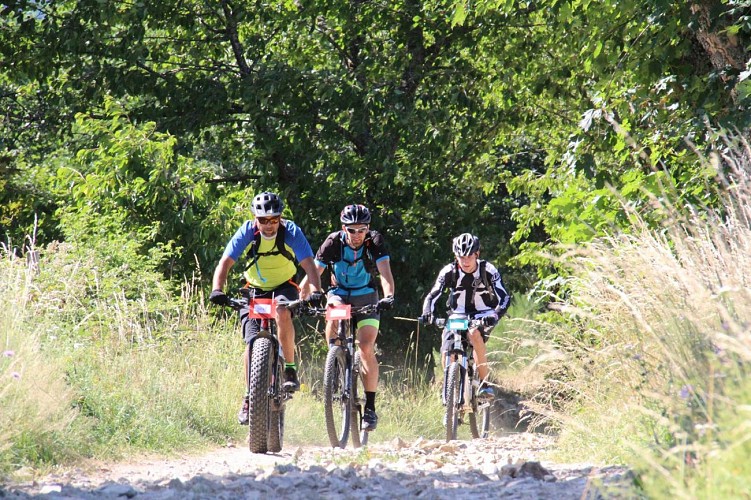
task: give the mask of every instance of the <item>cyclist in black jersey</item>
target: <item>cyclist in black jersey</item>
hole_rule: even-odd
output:
[[[355,307],[378,303],[380,310],[390,309],[394,302],[394,281],[390,266],[390,259],[381,234],[374,230],[370,230],[371,214],[367,207],[358,204],[346,205],[340,215],[341,229],[329,235],[316,253],[315,263],[320,273],[328,268],[331,272],[331,287],[327,294],[327,304],[350,304]],[[364,370],[364,384],[366,400],[362,421],[362,430],[373,431],[377,425],[377,415],[375,409],[375,397],[380,369],[375,354],[375,344],[380,322],[380,313],[374,313],[354,316],[358,326],[357,339]],[[328,321],[326,328],[327,339],[332,343],[337,337],[337,321]],[[378,286],[375,279],[378,275],[384,297],[379,299]],[[307,282],[305,278],[301,285],[304,298]]]
[[[454,238],[452,247],[456,260],[442,268],[432,288],[425,298],[420,323],[431,323],[435,304],[444,290],[448,290],[449,296],[447,304],[448,314],[468,317],[473,319],[482,318],[484,326],[469,331],[468,338],[473,347],[474,357],[482,383],[478,395],[482,398],[490,399],[495,395],[487,379],[489,371],[485,344],[489,336],[489,331],[506,312],[510,304],[511,296],[504,286],[500,273],[492,264],[479,258],[480,252],[480,239],[468,232]],[[441,349],[443,365],[445,367],[446,340],[444,331],[444,342]]]

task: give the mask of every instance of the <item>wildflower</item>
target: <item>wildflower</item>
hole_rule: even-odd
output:
[[[15,352],[11,350],[7,350],[2,353],[3,357],[13,357],[15,354]]]
[[[13,372],[9,375],[14,379],[19,380],[21,379],[21,374],[17,372]]]
[[[679,395],[681,398],[685,400],[689,398],[693,392],[693,387],[690,385],[686,385],[681,388]]]

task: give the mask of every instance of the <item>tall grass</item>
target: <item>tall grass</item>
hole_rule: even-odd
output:
[[[72,451],[67,433],[75,414],[71,409],[72,391],[65,383],[62,363],[54,357],[46,358],[41,355],[42,328],[36,322],[32,311],[25,305],[29,299],[33,271],[22,261],[3,249],[0,258],[0,363],[0,464],[20,465],[19,452],[36,460],[52,460],[61,455]]]
[[[687,215],[663,204],[670,223],[656,231],[641,223],[637,213],[632,233],[601,239],[565,257],[575,274],[570,283],[571,299],[560,308],[573,319],[562,329],[552,329],[549,333],[562,360],[550,381],[546,402],[535,409],[558,423],[561,433],[561,455],[567,458],[620,461],[639,465],[646,490],[653,495],[676,495],[687,498],[721,498],[739,496],[751,490],[751,448],[748,399],[751,390],[747,367],[751,354],[751,204],[747,150],[724,158],[724,166],[732,171],[723,212],[696,211]],[[555,400],[548,399],[553,390],[561,397]]]

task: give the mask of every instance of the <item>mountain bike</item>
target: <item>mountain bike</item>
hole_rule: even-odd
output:
[[[361,429],[362,420],[365,403],[364,378],[360,353],[356,348],[357,325],[352,316],[371,313],[379,310],[378,304],[373,304],[354,308],[347,304],[328,307],[326,311],[326,320],[339,320],[335,343],[330,345],[326,360],[324,375],[324,409],[327,432],[332,447],[345,448],[350,434],[354,448],[366,445],[368,441],[368,432]]]
[[[446,407],[445,419],[446,427],[446,441],[456,440],[458,427],[464,420],[464,416],[468,417],[470,430],[473,438],[486,438],[489,434],[491,401],[481,400],[477,395],[480,384],[479,373],[476,369],[472,353],[472,348],[467,336],[470,329],[476,328],[483,325],[482,319],[470,319],[466,317],[453,315],[446,319],[440,318],[434,320],[435,325],[446,330],[449,341],[449,346],[446,353],[446,366],[444,370],[444,379],[442,391],[442,400]]]
[[[298,308],[305,301],[299,300],[282,302],[272,298],[255,298],[249,295],[249,289],[240,289],[244,295],[241,299],[230,298],[228,306],[238,311],[247,306],[249,318],[259,322],[258,333],[251,339],[247,378],[248,382],[247,392],[249,396],[248,424],[249,430],[249,450],[253,453],[280,452],[283,444],[285,403],[292,398],[292,394],[282,389],[285,362],[278,337],[275,316],[276,306],[283,306],[290,309]]]

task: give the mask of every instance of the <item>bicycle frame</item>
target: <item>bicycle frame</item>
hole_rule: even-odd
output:
[[[246,304],[249,309],[249,320],[258,320],[258,331],[250,339],[248,344],[251,354],[253,351],[253,346],[258,339],[262,338],[266,338],[270,340],[273,346],[272,375],[269,384],[268,394],[277,409],[283,400],[291,399],[291,394],[281,390],[281,384],[277,382],[282,378],[282,373],[277,373],[281,365],[278,360],[284,360],[278,335],[275,317],[275,310],[278,303],[275,299],[257,299],[249,297]],[[290,304],[295,304],[295,302],[290,302]]]
[[[461,371],[460,386],[460,400],[458,403],[463,406],[467,404],[470,398],[470,394],[466,382],[469,380],[474,380],[475,370],[473,353],[473,349],[468,339],[468,331],[481,325],[481,321],[475,320],[469,320],[465,318],[448,318],[442,325],[440,320],[436,321],[437,326],[445,326],[449,333],[453,338],[451,346],[446,352],[446,358],[444,368],[444,383],[443,400],[445,404],[447,378],[449,366],[454,362],[458,363]]]
[[[238,311],[248,308],[248,321],[257,322],[258,329],[248,340],[248,357],[246,379],[249,398],[249,447],[251,452],[260,453],[281,451],[284,431],[284,410],[285,402],[292,397],[290,393],[282,389],[282,374],[284,367],[284,358],[277,333],[276,310],[279,305],[289,308],[297,306],[301,301],[280,302],[274,299],[253,297],[249,290],[242,289],[243,299],[230,299],[227,305]]]

